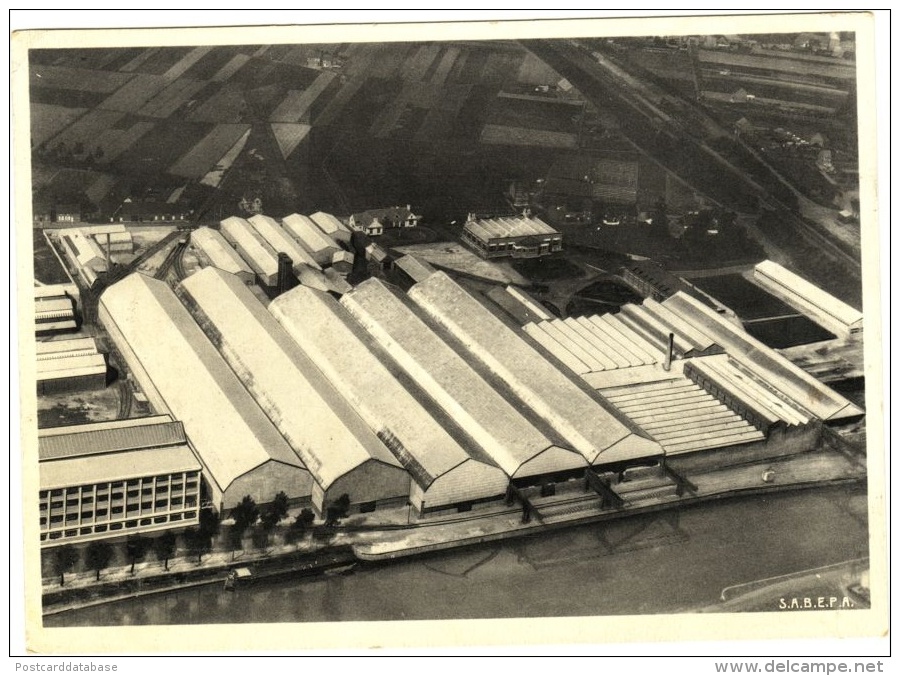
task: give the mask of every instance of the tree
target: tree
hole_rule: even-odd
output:
[[[304,536],[309,531],[313,524],[315,519],[314,513],[309,508],[303,508],[291,524],[286,537],[292,542]]]
[[[270,504],[262,514],[261,521],[263,528],[270,532],[274,529],[277,525],[288,513],[288,497],[283,491],[278,493]]]
[[[211,549],[211,536],[198,528],[188,528],[183,535],[186,546],[191,555],[196,555],[198,564],[202,562],[202,555]]]
[[[220,522],[218,512],[211,507],[202,509],[199,514],[199,531],[210,538],[219,534]]]
[[[289,500],[287,494],[280,490],[276,495],[270,507],[270,511],[277,516],[277,520],[279,521],[288,515],[288,504]]]
[[[72,569],[78,561],[79,557],[78,551],[72,545],[64,545],[56,550],[54,560],[54,565],[56,573],[60,575],[60,585],[64,586],[65,581],[64,577],[65,573]]]
[[[175,554],[176,548],[176,539],[173,532],[167,531],[153,541],[153,545],[154,551],[157,559],[164,562],[164,569],[168,572],[168,560]]]
[[[345,518],[349,513],[349,509],[351,502],[349,495],[345,493],[341,495],[338,499],[329,506],[326,511],[326,526],[334,526],[338,524],[341,518]]]
[[[113,556],[113,549],[111,545],[102,541],[95,541],[90,544],[87,549],[85,555],[87,566],[96,571],[96,580],[99,581],[101,570],[108,566]]]
[[[130,572],[133,576],[136,562],[143,560],[149,547],[149,542],[146,538],[139,536],[134,536],[128,538],[126,545],[126,551],[131,564],[131,568]]]
[[[259,517],[259,510],[255,502],[251,496],[247,495],[241,501],[241,502],[232,509],[231,515],[237,528],[243,532],[250,526],[256,523]]]

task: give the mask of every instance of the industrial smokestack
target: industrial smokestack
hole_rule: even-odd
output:
[[[669,332],[668,336],[665,360],[663,367],[665,371],[669,371],[671,367],[671,363],[673,358],[674,346],[674,333]]]
[[[283,252],[278,252],[278,264],[277,283],[278,293],[282,294],[294,287],[294,281],[292,269],[293,262],[289,255]]]

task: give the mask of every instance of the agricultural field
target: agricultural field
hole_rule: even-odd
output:
[[[241,138],[251,127],[246,124],[220,124],[213,128],[201,141],[196,144],[173,165],[169,169],[170,173],[187,178],[199,179],[212,169],[217,163]]]
[[[32,102],[31,107],[31,141],[33,145],[37,146],[45,142],[86,112],[86,108],[70,108],[42,103]]]
[[[42,176],[42,168],[103,174],[95,180],[66,181],[102,209],[115,209],[124,197],[164,199],[172,195],[203,219],[231,212],[242,197],[265,197],[267,210],[302,206],[342,213],[389,204],[413,203],[430,217],[446,222],[463,217],[470,208],[505,205],[504,186],[508,178],[543,176],[555,157],[578,151],[583,111],[577,91],[557,91],[561,76],[516,42],[492,42],[166,47],[87,50],[47,50],[32,54],[32,122],[36,147],[34,176]],[[53,200],[63,184],[43,182],[45,198]]]

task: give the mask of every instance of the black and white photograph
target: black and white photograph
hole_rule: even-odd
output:
[[[876,209],[875,129],[874,16],[860,13],[801,15],[207,28],[27,31],[12,35],[17,260],[21,441],[21,511],[10,514],[23,536],[28,647],[36,653],[247,649],[652,640],[875,636],[888,628],[879,234],[889,220]]]

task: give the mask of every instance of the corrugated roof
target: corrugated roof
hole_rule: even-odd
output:
[[[38,443],[40,461],[68,457],[162,447],[186,443],[183,424],[167,419],[151,418],[146,424],[126,426],[112,424],[98,425],[79,425],[62,428],[66,432],[46,434],[44,430],[39,430]]]
[[[74,314],[74,306],[71,298],[61,297],[52,297],[50,298],[44,298],[36,299],[35,304],[35,313],[37,317],[48,317],[54,315],[70,316]]]
[[[41,461],[39,465],[40,490],[48,490],[70,486],[87,485],[147,476],[152,476],[201,470],[201,465],[187,444],[160,448],[123,451],[105,455],[95,454]]]
[[[395,260],[394,265],[400,269],[416,282],[423,281],[436,272],[435,268],[425,261],[412,255],[405,255]]]
[[[276,252],[271,248],[247,220],[237,217],[230,217],[220,222],[222,231],[226,238],[233,241],[252,269],[259,274],[271,278],[277,277],[278,265]]]
[[[106,373],[106,364],[104,356],[98,353],[87,354],[76,353],[54,359],[37,360],[37,380],[43,380],[64,378],[69,376]]]
[[[191,243],[202,250],[212,266],[216,267],[232,274],[244,274],[252,277],[254,273],[249,266],[219,232],[207,227],[201,227],[191,232]]]
[[[545,420],[591,463],[603,462],[603,452],[630,437],[635,458],[661,454],[662,450],[651,441],[637,435],[597,398],[593,397],[548,361],[535,349],[444,273],[440,272],[413,286],[408,296],[433,319],[460,340],[470,354],[503,380],[523,402]],[[612,359],[603,355],[604,363],[614,367]],[[617,452],[621,454],[625,448],[620,445]]]
[[[38,360],[49,358],[53,358],[53,355],[60,353],[75,352],[82,352],[86,351],[97,352],[97,347],[95,339],[91,337],[83,337],[69,339],[45,341],[38,341],[36,345],[36,351],[38,356]]]
[[[374,278],[364,282],[342,297],[341,302],[369,333],[412,378],[471,436],[489,453],[494,461],[511,476],[532,459],[554,444],[479,375],[414,313],[404,300],[382,282]]]
[[[556,235],[561,234],[540,219],[531,217],[527,218],[522,217],[508,218],[499,217],[495,218],[481,219],[467,222],[464,227],[479,239],[486,242],[492,239],[508,238],[541,235]]]
[[[183,422],[187,434],[213,479],[223,491],[237,478],[272,460],[299,467],[303,465],[210,342],[166,283],[135,273],[107,289],[100,299],[101,319],[115,341],[125,341],[123,352],[134,355],[141,367],[136,373],[145,392],[157,394],[174,417]],[[218,271],[239,284],[238,278]]]
[[[323,212],[316,212],[309,217],[322,232],[335,237],[335,233],[341,233],[350,234],[349,228],[337,218],[330,214]]]
[[[664,302],[665,306],[676,312],[686,320],[701,329],[723,347],[729,356],[750,367],[773,387],[788,396],[822,420],[833,420],[861,415],[863,411],[845,398],[810,375],[773,350],[735,326],[699,301],[689,295],[679,292]]]
[[[182,282],[183,297],[205,331],[213,336],[222,354],[300,457],[321,486],[326,489],[340,477],[373,460],[398,468],[399,464],[305,354],[247,287],[217,270],[208,268]]]
[[[314,222],[314,218],[295,213],[284,217],[282,221],[286,230],[292,234],[310,253],[317,253],[329,249],[336,249],[340,248],[333,238],[328,235]]]
[[[471,459],[469,455],[385,366],[373,352],[371,340],[342,306],[327,294],[299,287],[279,297],[269,306],[269,310],[401,462],[421,487],[426,488],[436,479]],[[485,466],[484,471],[505,476],[498,468]]]
[[[848,327],[860,324],[863,319],[863,313],[833,296],[812,283],[771,260],[766,260],[755,266],[755,273],[772,280],[790,296],[796,296],[818,308]]]
[[[321,268],[310,254],[276,221],[272,217],[258,214],[251,217],[249,221],[257,231],[276,252],[282,252],[291,257],[294,267],[304,264],[317,269]]]

